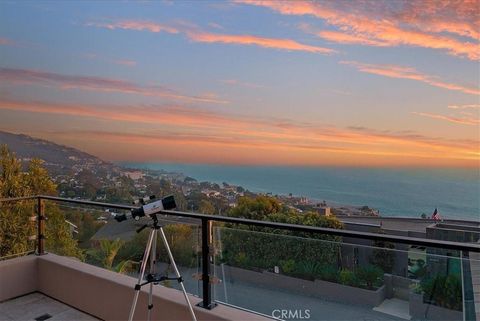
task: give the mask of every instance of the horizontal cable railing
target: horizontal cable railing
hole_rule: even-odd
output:
[[[211,241],[212,239],[212,222],[221,222],[226,223],[269,228],[275,230],[285,230],[309,233],[321,234],[345,237],[352,239],[361,239],[373,241],[397,243],[440,249],[446,249],[460,251],[460,253],[475,252],[480,253],[480,244],[458,242],[403,236],[337,229],[264,221],[216,215],[210,215],[170,210],[162,210],[155,214],[161,214],[200,220],[201,230],[201,239],[202,271],[201,275],[203,300],[200,305],[205,308],[209,309],[213,307],[214,303],[212,299],[212,285],[210,265],[213,252]],[[5,203],[32,200],[37,200],[37,247],[36,252],[39,256],[45,253],[44,241],[45,225],[44,226],[45,218],[43,201],[47,200],[62,203],[66,203],[87,206],[123,210],[130,210],[137,209],[138,206],[90,201],[57,197],[53,196],[40,195],[34,196],[0,199],[0,203]]]
[[[336,229],[301,225],[264,221],[216,215],[201,214],[192,212],[186,212],[170,210],[161,210],[158,214],[172,215],[176,216],[193,218],[203,220],[215,221],[229,223],[265,227],[276,229],[297,231],[302,232],[326,234],[330,235],[379,241],[407,244],[437,248],[463,251],[480,252],[480,245],[449,241],[425,239],[421,238],[382,234],[376,233]],[[52,201],[74,203],[74,204],[95,206],[118,209],[129,210],[138,208],[137,206],[88,201],[49,196],[37,196],[38,198]],[[0,203],[6,199],[0,199]]]

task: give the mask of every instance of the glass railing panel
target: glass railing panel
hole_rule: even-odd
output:
[[[0,202],[0,260],[4,260],[33,253],[35,252],[37,241],[37,223],[36,219],[37,215],[36,204],[36,200],[23,200],[25,201],[5,202]]]
[[[454,251],[437,250],[400,244],[385,244],[364,240],[360,244],[342,243],[342,239],[329,236],[319,239],[217,226],[214,231],[215,260],[212,268],[215,276],[214,298],[218,303],[231,305],[285,320],[356,320],[360,319],[381,320],[419,319],[424,320],[465,320],[475,320],[468,318],[469,296],[469,286],[476,277],[472,274],[478,261]]]
[[[96,234],[105,226],[110,219],[110,213],[104,209],[96,207],[92,207],[66,203],[62,203],[46,200],[44,200],[45,207],[46,224],[45,232],[46,236],[45,244],[46,252],[68,257],[72,257],[91,264],[103,267],[107,267],[108,263],[104,263],[91,258],[91,254],[95,247]],[[110,251],[118,251],[112,245]]]
[[[46,201],[47,230],[46,251],[50,253],[77,258],[86,263],[130,276],[137,279],[151,228],[140,228],[153,222],[152,218],[144,217],[137,221],[131,218],[129,211],[123,210],[94,207]],[[195,221],[190,222],[183,218],[171,216],[157,215],[159,222],[163,229],[177,266],[184,280],[184,284],[188,293],[196,295],[201,295],[200,272],[201,253],[200,248],[200,230]],[[175,273],[159,233],[158,235],[156,252],[157,256],[156,273],[173,278]],[[174,288],[179,288],[178,282],[174,280],[162,281],[161,285]],[[126,214],[128,219],[118,223],[113,217]],[[150,273],[150,267],[148,262],[146,273]]]
[[[170,248],[177,267],[182,277],[185,288],[188,293],[201,297],[202,293],[201,274],[201,227],[197,225],[195,220],[189,220],[181,217],[158,215],[159,221],[163,228],[168,245]],[[157,250],[158,266],[157,273],[170,277],[176,277],[173,265],[168,256],[165,245],[159,237],[157,244]],[[180,284],[175,280],[171,280],[161,283],[165,286],[171,287],[180,290]]]

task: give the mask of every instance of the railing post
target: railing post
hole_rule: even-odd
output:
[[[474,293],[475,289],[473,283],[473,277],[474,271],[472,271],[471,260],[471,252],[461,250],[460,253],[461,268],[462,290],[463,316],[463,320],[468,321],[476,321],[475,308],[475,295]]]
[[[38,197],[37,200],[37,255],[44,255],[45,253],[45,217],[44,212],[45,206],[44,202],[41,197]]]
[[[198,305],[202,307],[208,309],[212,309],[215,305],[215,303],[212,303],[212,286],[210,280],[210,268],[211,264],[210,259],[210,246],[212,239],[212,234],[211,225],[212,221],[202,218],[202,223],[201,227],[202,233],[202,284],[203,300]]]

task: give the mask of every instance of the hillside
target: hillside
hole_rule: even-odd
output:
[[[52,174],[57,175],[71,173],[80,167],[87,168],[103,169],[107,171],[115,171],[115,165],[106,162],[94,156],[71,147],[60,145],[46,140],[35,138],[21,134],[16,134],[0,131],[0,145],[6,144],[10,150],[16,153],[17,157],[26,162],[32,158],[39,158],[45,161],[45,165]]]

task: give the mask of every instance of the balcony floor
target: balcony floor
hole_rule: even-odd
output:
[[[0,303],[0,320],[4,321],[29,320],[46,320],[50,321],[57,320],[68,320],[89,321],[100,320],[91,316],[42,294],[37,292]],[[46,314],[50,315],[52,317],[48,317]]]

